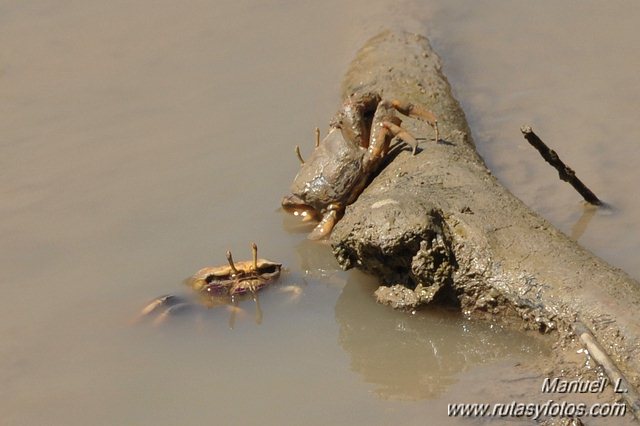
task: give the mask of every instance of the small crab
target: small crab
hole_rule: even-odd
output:
[[[322,239],[330,234],[334,226],[344,213],[345,207],[354,202],[364,189],[372,175],[378,171],[383,159],[388,153],[391,140],[396,136],[412,146],[412,152],[415,156],[418,143],[414,137],[400,126],[401,122],[395,111],[408,116],[425,120],[434,128],[436,142],[439,139],[437,121],[434,114],[425,108],[411,103],[398,100],[386,100],[376,93],[366,93],[348,98],[330,125],[330,131],[320,143],[319,130],[316,128],[316,146],[310,158],[305,162],[300,153],[300,149],[296,145],[296,153],[301,163],[301,167],[291,186],[291,194],[283,198],[282,205],[284,210],[297,216],[302,216],[304,221],[315,220],[320,221],[307,238],[315,240]]]
[[[228,265],[213,267],[205,267],[189,278],[185,282],[191,289],[196,296],[195,300],[175,295],[165,295],[155,298],[142,309],[139,318],[157,315],[155,322],[160,323],[173,314],[186,310],[197,308],[210,308],[222,305],[236,305],[237,301],[236,297],[248,294],[255,296],[256,292],[277,279],[281,272],[282,264],[263,259],[259,259],[257,255],[257,245],[252,243],[253,260],[235,262],[230,251],[226,253]]]

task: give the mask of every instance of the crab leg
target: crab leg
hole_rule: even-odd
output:
[[[353,98],[351,95],[344,104],[342,108],[339,112],[332,126],[340,128],[345,139],[353,141],[365,149],[369,145],[370,133],[370,121],[366,118],[374,113],[381,99],[377,93],[366,93]]]
[[[439,136],[438,121],[436,116],[430,111],[423,107],[407,102],[395,99],[391,101],[391,105],[398,111],[403,114],[411,117],[425,120],[430,125],[434,128],[435,134],[435,139],[437,143],[439,140]]]
[[[412,147],[412,155],[415,155],[417,150],[418,144],[417,140],[407,131],[401,127],[393,123],[386,121],[384,121],[381,126],[389,131],[392,135],[401,139]]]
[[[181,302],[176,304],[169,307],[154,319],[153,325],[159,325],[164,323],[170,316],[178,314],[195,309],[201,308],[201,306],[197,304],[190,302]]]
[[[318,224],[308,236],[308,239],[314,240],[318,240],[323,238],[330,234],[333,228],[338,220],[338,210],[335,208],[329,210]]]
[[[374,168],[377,164],[376,160],[384,156],[388,151],[391,138],[388,137],[390,130],[389,126],[386,126],[385,123],[392,124],[391,122],[384,121],[375,126],[369,147],[368,148],[368,152],[369,158],[373,160],[370,163]]]
[[[144,318],[156,313],[158,313],[161,309],[166,307],[171,308],[171,307],[184,302],[182,298],[178,296],[172,295],[164,295],[154,299],[147,304],[140,312],[137,317],[133,321],[133,323],[137,323]]]
[[[149,315],[157,311],[160,307],[165,306],[171,306],[177,303],[181,302],[181,300],[178,296],[172,295],[164,295],[154,299],[150,302],[141,310],[140,317]]]

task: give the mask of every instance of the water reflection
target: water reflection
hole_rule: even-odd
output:
[[[579,218],[574,224],[571,229],[570,236],[572,239],[577,241],[585,232],[588,226],[595,214],[599,207],[588,203],[584,203],[581,216]]]
[[[413,314],[392,310],[373,301],[372,294],[376,286],[374,280],[354,271],[350,276],[337,302],[335,310],[336,319],[339,324],[339,343],[351,358],[351,369],[360,375],[367,382],[375,385],[375,393],[382,398],[408,400],[430,399],[439,396],[458,380],[461,373],[476,365],[510,357],[535,358],[547,353],[548,347],[542,337],[508,330],[496,325],[472,322],[451,311],[430,309]]]
[[[305,239],[296,245],[296,252],[298,256],[300,270],[304,271],[306,275],[317,277],[328,277],[333,275],[337,272],[341,270],[333,254],[330,246],[327,241],[314,241]]]
[[[292,215],[287,213],[281,208],[277,210],[282,214],[282,227],[286,232],[294,234],[308,234],[318,224],[312,221],[308,222],[303,222],[300,217]]]

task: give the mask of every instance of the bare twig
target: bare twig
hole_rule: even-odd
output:
[[[593,205],[600,206],[604,203],[576,176],[574,170],[567,166],[559,157],[555,151],[551,149],[535,134],[530,126],[522,126],[521,130],[525,138],[533,147],[537,149],[543,158],[558,171],[560,179],[571,184],[587,202]]]
[[[618,390],[637,420],[640,420],[640,396],[637,391],[618,368],[608,354],[596,340],[591,331],[582,322],[578,321],[574,325],[574,330],[576,335],[581,341],[586,348],[592,358],[602,367],[617,391]]]

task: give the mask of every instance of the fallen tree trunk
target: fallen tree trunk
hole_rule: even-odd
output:
[[[489,171],[475,149],[465,117],[440,69],[440,61],[424,37],[403,33],[384,32],[370,40],[360,51],[348,70],[343,85],[343,95],[375,91],[387,98],[397,98],[427,106],[439,119],[441,142],[426,141],[421,144],[422,151],[415,156],[406,150],[399,153],[370,184],[333,230],[331,241],[338,262],[345,268],[356,267],[378,276],[384,285],[377,292],[378,299],[395,307],[414,307],[436,300],[453,300],[468,314],[516,315],[526,323],[545,332],[557,329],[563,337],[574,335],[575,324],[584,325],[630,382],[637,387],[640,383],[640,323],[637,311],[640,306],[640,285],[624,272],[609,265],[572,241],[507,191]],[[433,134],[425,124],[413,120],[404,124],[417,137]],[[634,395],[629,395],[632,407]]]

